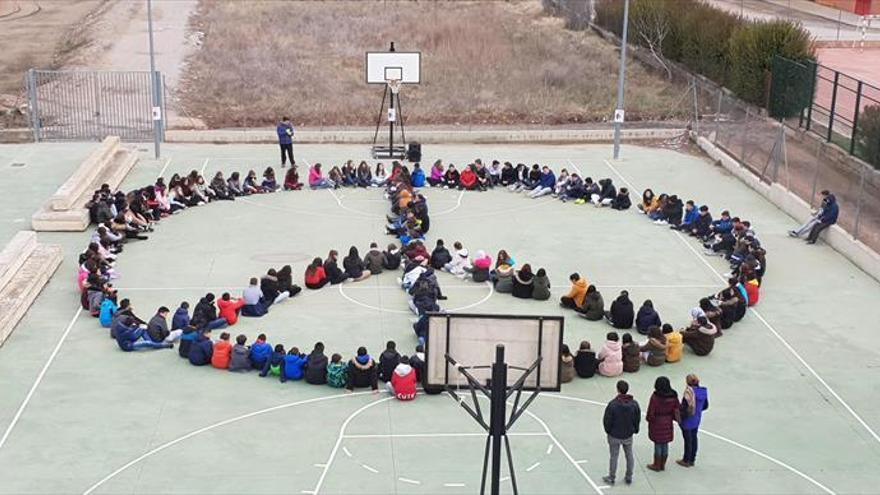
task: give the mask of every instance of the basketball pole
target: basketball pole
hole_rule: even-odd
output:
[[[150,71],[150,76],[152,99],[152,113],[154,141],[154,155],[156,159],[160,159],[160,148],[162,120],[164,118],[161,114],[159,79],[155,67],[155,60],[154,39],[152,15],[152,0],[147,0],[148,27],[149,37]]]
[[[628,30],[628,22],[629,0],[625,0],[621,44],[617,101],[617,112],[622,113],[624,108],[625,86],[625,77],[627,42]],[[619,159],[622,121],[623,119],[618,119],[615,115],[614,124],[614,132],[613,159]]]
[[[492,368],[490,422],[491,452],[491,472],[490,489],[492,495],[499,495],[500,491],[502,444],[503,439],[506,435],[506,415],[507,379],[508,367],[504,360],[505,350],[504,345],[498,344],[496,348],[496,356]]]
[[[394,114],[395,104],[395,94],[392,92],[389,105],[389,158],[393,158],[393,144],[394,120],[390,117]],[[390,47],[389,51],[394,52],[396,51],[394,42],[390,42]],[[386,90],[390,90],[390,89],[386,84]],[[394,117],[396,118],[396,114]]]

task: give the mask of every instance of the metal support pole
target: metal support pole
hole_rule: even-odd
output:
[[[391,116],[394,112],[395,108],[395,94],[392,92],[390,99],[389,108],[389,158],[393,158],[393,142],[394,122],[391,118]]]
[[[162,127],[162,119],[165,117],[162,115],[160,102],[161,100],[159,85],[155,67],[155,57],[153,27],[152,16],[152,0],[147,0],[148,23],[150,62],[150,71],[151,75],[150,79],[152,99],[152,113],[154,141],[154,154],[156,159],[160,159],[160,146]]]
[[[807,65],[812,69],[810,77],[811,77],[811,92],[809,101],[809,105],[807,109],[807,115],[806,130],[810,131],[812,122],[812,109],[814,104],[816,89],[817,76],[818,64],[807,61]]]
[[[741,140],[741,153],[739,159],[742,165],[745,165],[746,147],[746,139],[749,128],[750,107],[747,106],[745,119],[743,125]]]
[[[700,121],[697,89],[696,77],[692,77],[693,96],[694,118],[694,131],[699,137],[699,119]]]
[[[723,100],[723,90],[718,89],[718,102],[717,109],[715,117],[715,138],[714,142],[717,142],[720,132],[721,120],[721,116]]]
[[[620,62],[618,84],[618,88],[616,113],[623,113],[624,105],[624,100],[625,78],[628,25],[629,0],[625,0],[620,55]],[[620,146],[620,139],[622,123],[622,119],[615,118],[614,127],[614,133],[613,156],[615,160],[619,158]]]
[[[836,41],[840,41],[840,33],[842,18],[842,9],[838,9],[839,13],[838,17],[837,30],[836,37]]]
[[[866,171],[867,167],[861,166],[860,182],[854,226],[853,231],[853,238],[857,240],[859,238],[859,234],[860,218],[863,202],[865,183],[865,179]]]
[[[37,99],[37,93],[36,74],[34,69],[29,69],[26,75],[27,80],[27,84],[29,116],[34,139],[35,142],[39,142],[41,137],[40,128],[40,122]]]
[[[498,344],[496,348],[496,359],[492,366],[490,433],[492,448],[491,457],[492,461],[490,486],[492,495],[500,495],[502,459],[502,443],[506,434],[506,399],[507,377],[507,365],[504,361],[505,350],[504,345]]]
[[[816,164],[811,193],[810,202],[811,207],[814,205],[815,197],[821,166],[821,162],[819,157],[823,144],[819,141],[817,141],[817,146],[815,158]]]
[[[849,151],[850,155],[854,155],[858,134],[858,130],[860,109],[861,97],[862,97],[863,81],[859,80],[857,84],[857,88],[853,119],[853,126],[851,136],[851,141]]]
[[[839,80],[840,73],[836,70],[833,83],[832,95],[829,113],[829,121],[826,140],[831,143],[832,137],[832,131],[834,120],[837,95]]]

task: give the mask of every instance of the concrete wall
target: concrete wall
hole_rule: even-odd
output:
[[[710,157],[753,189],[799,222],[805,222],[811,215],[811,208],[804,200],[777,184],[768,184],[762,181],[748,169],[740,165],[738,161],[704,137],[698,137],[691,135],[699,147]],[[822,240],[872,277],[880,281],[880,255],[861,242],[855,239],[839,226],[835,225],[825,231]]]

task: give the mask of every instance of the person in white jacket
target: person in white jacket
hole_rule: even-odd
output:
[[[443,266],[443,270],[451,274],[461,278],[465,277],[472,266],[468,251],[466,248],[457,250],[451,261]]]

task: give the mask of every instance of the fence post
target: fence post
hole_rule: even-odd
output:
[[[816,142],[817,144],[815,158],[816,165],[815,170],[812,187],[812,190],[810,198],[810,208],[814,205],[816,191],[817,187],[818,179],[820,172],[821,162],[819,157],[823,144],[817,140]]]
[[[808,66],[812,67],[811,79],[812,77],[811,87],[811,91],[808,108],[807,109],[807,118],[806,129],[808,132],[811,128],[812,118],[812,110],[815,98],[817,76],[818,68],[818,64],[807,61]]]
[[[26,84],[28,96],[29,117],[32,131],[35,142],[39,142],[41,137],[40,128],[40,123],[37,100],[37,91],[35,70],[32,68],[27,71],[26,76]]]
[[[867,166],[860,166],[861,170],[859,192],[858,196],[856,214],[854,226],[853,231],[853,238],[858,240],[859,236],[859,232],[860,218],[862,208],[864,192],[866,170]]]
[[[837,93],[840,73],[836,70],[833,85],[832,96],[829,113],[829,121],[826,140],[831,143],[832,137],[832,130],[834,121]]]
[[[723,90],[718,89],[718,101],[717,110],[715,118],[716,127],[715,134],[715,142],[717,142],[717,137],[720,132],[722,104],[723,102]]]
[[[743,125],[741,140],[741,153],[739,159],[741,164],[745,165],[746,143],[746,138],[748,130],[750,112],[750,108],[751,107],[747,106],[745,119]]]
[[[858,129],[860,109],[860,102],[862,94],[863,84],[863,80],[858,80],[856,98],[853,119],[853,128],[852,130],[850,147],[849,151],[850,155],[854,155],[856,142],[858,134]]]
[[[698,102],[697,88],[696,77],[692,77],[693,96],[694,118],[694,131],[698,137],[699,135],[699,118],[700,120]]]

